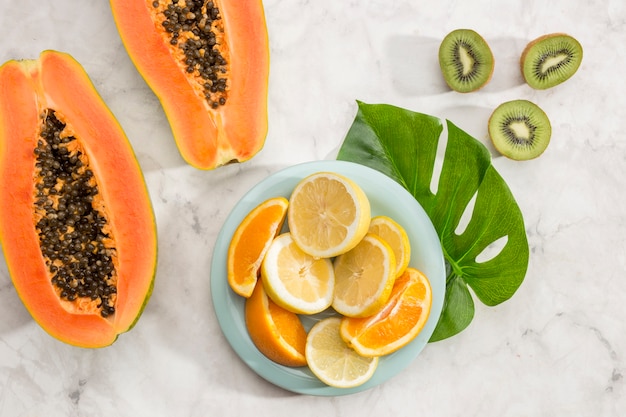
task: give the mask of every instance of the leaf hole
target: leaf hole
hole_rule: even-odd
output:
[[[493,259],[500,254],[505,247],[508,241],[508,235],[505,235],[488,245],[481,253],[476,256],[476,263],[482,263],[487,262]]]
[[[430,185],[430,189],[433,194],[437,193],[440,178],[443,165],[443,162],[445,158],[445,153],[447,146],[447,137],[448,139],[447,125],[444,123],[442,132],[438,139],[437,149],[433,169]]]
[[[465,208],[457,226],[455,232],[457,235],[461,235],[466,229],[471,219],[473,213],[476,200],[477,196],[477,191],[472,197]]]

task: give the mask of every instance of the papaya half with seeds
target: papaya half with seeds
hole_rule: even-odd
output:
[[[0,240],[10,275],[17,293],[36,322],[51,335],[64,342],[81,347],[103,347],[113,343],[119,334],[129,330],[136,323],[151,295],[157,260],[157,240],[156,225],[151,202],[142,172],[126,135],[98,93],[82,66],[68,54],[55,51],[43,51],[38,59],[5,62],[0,68]]]
[[[179,151],[188,164],[200,169],[212,169],[233,162],[243,162],[257,154],[263,148],[268,128],[267,104],[269,69],[269,42],[262,0],[110,0],[112,14],[122,41],[133,63],[160,101],[168,120]]]

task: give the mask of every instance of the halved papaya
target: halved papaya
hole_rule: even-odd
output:
[[[51,335],[69,344],[84,347],[100,347],[112,344],[119,334],[132,328],[150,297],[156,268],[157,246],[156,226],[152,206],[142,172],[126,135],[98,93],[81,65],[68,54],[45,50],[37,60],[8,61],[0,67],[0,238],[9,272],[17,293],[36,322]]]
[[[137,69],[159,99],[170,124],[172,132],[182,157],[191,165],[200,169],[211,169],[233,162],[244,162],[262,150],[268,130],[267,105],[269,66],[269,44],[262,0],[110,0],[112,13],[124,46]]]

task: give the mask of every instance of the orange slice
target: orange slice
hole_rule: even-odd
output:
[[[280,231],[285,220],[289,201],[283,197],[275,197],[265,201],[253,209],[243,220],[237,228],[230,242],[227,258],[227,277],[229,285],[235,293],[247,298],[253,293],[263,259],[271,243]]]
[[[408,267],[402,276],[396,279],[388,302],[376,313],[370,317],[360,318],[343,318],[341,325],[341,337],[360,355],[368,357],[376,357],[393,353],[413,340],[420,332],[428,319],[432,302],[432,295],[430,283],[426,276],[416,269]]]
[[[248,332],[252,341],[259,351],[269,359],[284,366],[295,367],[306,366],[305,350],[307,334],[299,318],[296,314],[284,309],[273,302],[265,292],[260,279],[252,294],[245,302],[245,321]]]

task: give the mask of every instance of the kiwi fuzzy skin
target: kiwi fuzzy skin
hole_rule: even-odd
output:
[[[563,32],[554,32],[556,33],[545,34],[533,40],[527,44],[520,57],[520,71],[526,83],[533,88],[539,90],[552,88],[553,87],[564,82],[573,76],[577,71],[581,61],[583,52],[582,47],[578,41],[572,36]],[[566,37],[571,39],[580,46],[580,52],[581,56],[578,64],[569,76],[553,84],[542,86],[535,82],[527,76],[524,69],[525,63],[528,58],[528,55],[534,47],[546,40],[557,37]]]

